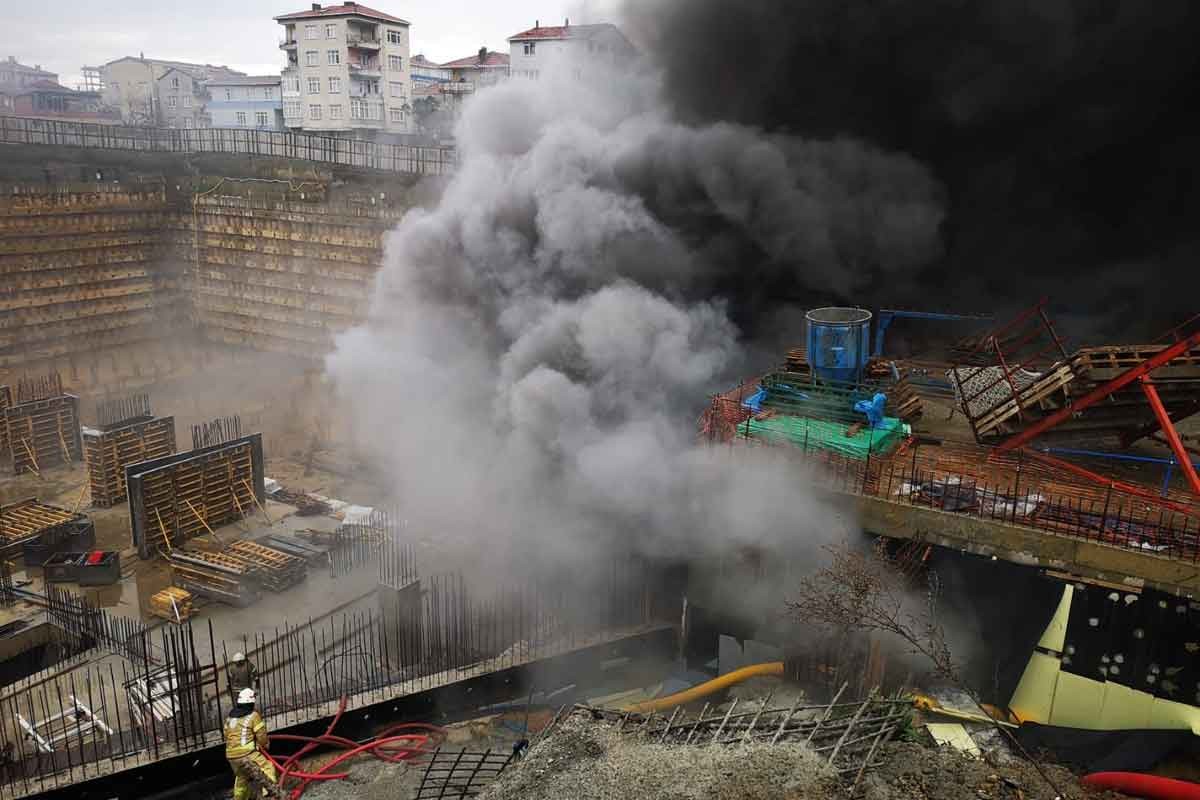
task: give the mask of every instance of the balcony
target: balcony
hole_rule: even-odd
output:
[[[450,94],[466,94],[474,91],[475,87],[474,83],[467,81],[451,81],[453,82],[443,83],[440,87],[442,92]]]
[[[348,47],[350,47],[367,50],[377,50],[381,47],[381,43],[378,37],[373,34],[364,33],[348,32],[346,39]]]
[[[294,49],[298,47],[298,43],[293,37],[286,37],[280,41],[279,48],[286,50]]]
[[[355,127],[366,128],[383,126],[383,104],[380,100],[375,102],[365,101],[353,101],[351,105],[350,126]]]
[[[382,74],[379,62],[366,62],[356,63],[352,62],[348,64],[349,72],[352,77],[381,77]]]

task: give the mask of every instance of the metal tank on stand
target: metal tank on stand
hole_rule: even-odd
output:
[[[848,383],[861,383],[870,353],[870,333],[872,313],[866,309],[845,307],[827,307],[811,310],[806,314],[807,332],[807,358],[811,369],[817,377],[827,380]]]

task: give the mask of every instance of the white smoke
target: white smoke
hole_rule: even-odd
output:
[[[461,163],[434,208],[411,210],[390,236],[367,323],[341,336],[327,364],[366,449],[394,475],[397,500],[411,524],[494,565],[503,557],[585,558],[619,544],[657,554],[710,553],[728,546],[785,541],[807,548],[840,535],[846,524],[829,506],[813,501],[804,470],[781,453],[710,448],[696,443],[695,421],[708,396],[742,369],[742,345],[717,286],[775,279],[785,263],[795,285],[851,286],[849,262],[869,256],[887,269],[910,265],[937,251],[937,186],[916,163],[851,142],[801,142],[727,124],[693,128],[669,117],[652,77],[600,73],[575,66],[533,81],[515,79],[481,93],[468,104],[457,131]],[[766,255],[763,264],[730,262],[730,241],[750,241]]]

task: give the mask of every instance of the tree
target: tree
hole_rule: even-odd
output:
[[[953,656],[937,614],[938,586],[935,574],[931,573],[922,603],[913,603],[913,594],[906,584],[910,574],[903,564],[890,558],[881,539],[874,552],[863,552],[844,545],[829,546],[830,563],[801,581],[794,599],[786,603],[790,617],[797,621],[845,632],[857,631],[870,634],[882,634],[894,637],[928,660],[935,675],[951,683],[969,697],[986,718],[992,718],[976,693],[967,685]],[[1005,727],[993,722],[997,730],[1010,741],[1035,768],[1059,798],[1065,797],[1042,767]]]
[[[440,103],[436,98],[428,96],[418,98],[413,101],[413,112],[418,129],[422,132],[431,135],[449,135],[451,124],[448,112],[443,109]]]

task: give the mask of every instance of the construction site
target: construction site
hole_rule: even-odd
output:
[[[687,435],[732,472],[763,451],[803,471],[804,489],[846,520],[847,540],[799,558],[766,542],[685,555],[630,545],[550,569],[513,570],[466,533],[414,522],[389,468],[353,442],[354,412],[340,403],[324,360],[344,334],[366,323],[392,231],[453,170],[454,154],[432,149],[338,152],[301,139],[223,144],[127,138],[100,125],[0,118],[0,645],[0,798],[228,797],[223,725],[233,703],[230,658],[241,652],[258,670],[258,702],[285,791],[312,798],[918,798],[1193,797],[1196,747],[1200,724],[1200,476],[1200,316],[1164,321],[1161,335],[1133,341],[1069,341],[1056,326],[1051,298],[1010,314],[812,305],[793,348],[691,398],[699,417]],[[947,610],[906,621],[862,610],[901,595]],[[888,342],[916,330],[927,350],[896,356]],[[742,613],[750,587],[762,592],[773,612]]]

